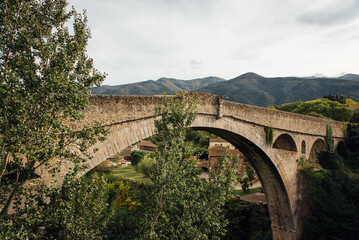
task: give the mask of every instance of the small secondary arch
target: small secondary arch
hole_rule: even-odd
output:
[[[284,150],[297,152],[297,147],[295,142],[293,138],[288,134],[282,134],[276,139],[273,145],[273,148],[275,148]]]
[[[311,149],[309,158],[309,162],[315,167],[320,168],[320,166],[318,162],[318,154],[323,151],[327,151],[327,146],[323,139],[317,139],[314,143]]]
[[[301,154],[306,154],[306,143],[303,139],[301,146]]]

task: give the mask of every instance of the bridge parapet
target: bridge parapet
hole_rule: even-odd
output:
[[[329,122],[333,128],[333,136],[336,138],[343,138],[344,136],[343,127],[344,129],[344,123],[337,121],[309,116],[305,115],[287,112],[254,106],[226,101],[223,101],[222,106],[222,112],[223,116],[227,116],[232,117],[258,125],[266,126],[270,126],[275,129],[284,130],[289,132],[298,133],[302,133],[307,135],[318,136],[326,137],[326,127]]]
[[[221,96],[207,93],[191,92],[186,94],[195,98],[198,102],[198,114],[205,114],[214,115],[219,118],[224,116],[234,118],[238,120],[263,126],[270,126],[275,129],[284,130],[290,132],[322,137],[326,136],[326,126],[329,122],[333,128],[333,138],[344,138],[344,123],[336,121],[276,110],[233,102],[223,100]],[[104,95],[90,95],[90,105],[85,112],[86,117],[83,123],[92,122],[96,120],[106,125],[111,125],[131,120],[149,118],[154,116],[155,108],[163,103],[165,95],[149,96]]]

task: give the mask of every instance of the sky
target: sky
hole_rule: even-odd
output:
[[[211,0],[67,0],[78,11],[86,10],[92,37],[89,41],[88,55],[94,59],[95,67],[108,75],[103,85],[118,85],[165,77],[185,80],[213,76],[231,79],[247,72],[254,72],[266,77],[289,76],[324,76],[333,77],[348,73],[359,73],[359,0]]]

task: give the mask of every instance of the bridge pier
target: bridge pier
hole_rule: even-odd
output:
[[[272,223],[271,227],[273,236],[273,240],[294,240],[298,239],[297,236],[297,234],[295,230],[287,229],[283,226],[280,226],[274,225]]]

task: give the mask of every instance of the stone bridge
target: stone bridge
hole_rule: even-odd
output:
[[[315,163],[316,159],[316,151],[326,149],[325,139],[328,120],[237,103],[222,100],[221,96],[203,93],[187,93],[198,99],[198,115],[192,127],[196,129],[204,130],[217,135],[227,140],[244,153],[256,171],[266,194],[273,232],[273,239],[296,239],[300,237],[303,219],[308,213],[304,199],[303,192],[304,187],[298,176],[298,166],[297,159],[304,157]],[[155,134],[154,119],[154,112],[156,107],[162,104],[164,96],[109,96],[95,95],[90,97],[90,105],[85,113],[86,117],[84,123],[95,121],[100,121],[110,129],[110,133],[106,141],[97,143],[94,147],[99,149],[89,164],[90,168],[94,167],[125,148],[145,138]],[[334,146],[340,145],[344,137],[343,128],[343,122],[329,121],[333,128]],[[269,126],[273,128],[273,144],[267,144],[264,126]]]

